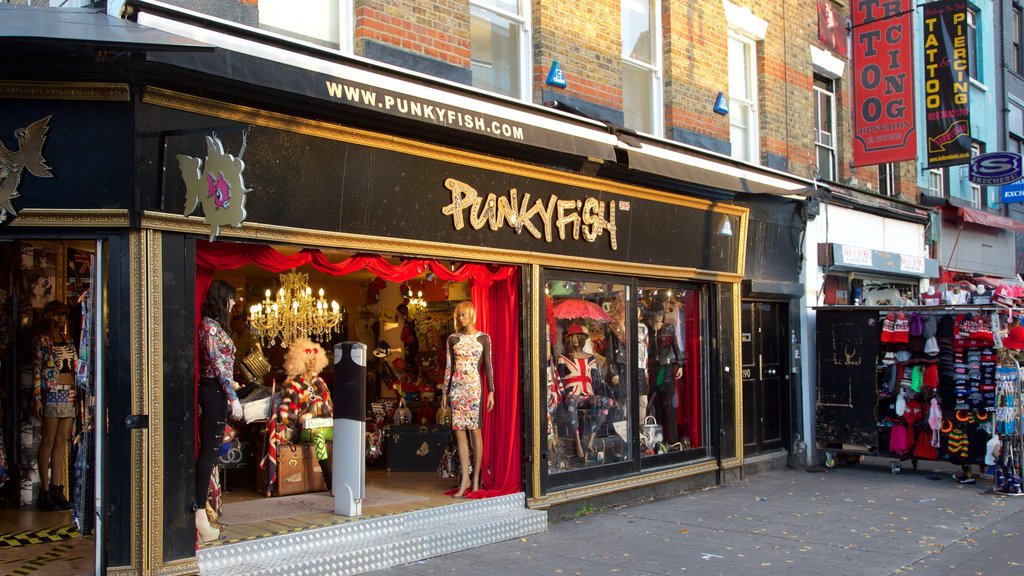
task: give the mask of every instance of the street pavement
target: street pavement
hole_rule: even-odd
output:
[[[979,479],[977,485],[960,485],[949,476],[959,468],[943,462],[921,462],[917,471],[906,462],[902,474],[891,474],[888,460],[870,458],[857,465],[844,465],[834,469],[783,469],[752,476],[743,481],[689,493],[671,499],[593,511],[582,507],[576,519],[552,524],[546,533],[477,548],[374,573],[384,575],[614,575],[619,576],[681,574],[850,576],[874,576],[895,574],[969,576],[1024,575],[1024,498],[993,495],[990,482]]]

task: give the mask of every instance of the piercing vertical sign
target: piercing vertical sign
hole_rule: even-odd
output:
[[[945,0],[922,5],[923,10],[925,105],[927,139],[927,164],[929,168],[935,168],[969,163],[971,156],[971,137],[969,111],[969,84],[967,30],[967,3],[963,0]]]
[[[906,56],[913,53],[913,9],[910,0],[860,0],[853,3],[853,28],[852,35],[854,80],[853,84],[854,110],[853,164],[862,166],[916,159],[916,146],[913,92],[913,61]]]

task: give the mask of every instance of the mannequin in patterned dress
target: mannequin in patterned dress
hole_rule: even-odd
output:
[[[454,312],[454,321],[457,332],[449,336],[446,343],[446,364],[441,405],[448,405],[449,399],[452,418],[452,429],[456,437],[461,475],[459,487],[452,497],[464,497],[468,491],[480,490],[480,470],[482,461],[481,408],[482,391],[481,370],[483,370],[487,391],[485,407],[488,412],[494,407],[494,385],[490,337],[476,329],[476,310],[472,301],[464,301],[457,305]],[[470,468],[470,442],[472,448],[473,462]],[[469,475],[472,469],[472,481]]]
[[[562,386],[560,402],[566,406],[569,427],[574,439],[577,457],[585,457],[577,415],[577,409],[593,409],[594,418],[586,432],[586,450],[593,450],[593,441],[597,430],[605,421],[614,402],[611,398],[597,394],[603,387],[602,373],[595,357],[584,349],[590,333],[582,324],[572,324],[563,335],[564,351],[557,360],[557,369],[559,380]]]

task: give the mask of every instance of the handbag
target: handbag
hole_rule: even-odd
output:
[[[271,365],[260,349],[257,349],[250,352],[241,362],[243,370],[251,383],[262,383],[263,378],[271,371]]]
[[[645,418],[644,423],[641,428],[641,441],[644,447],[648,448],[652,448],[659,443],[663,443],[663,429],[662,425],[658,424],[655,417],[650,415]]]
[[[452,421],[452,416],[450,407],[446,406],[442,406],[438,408],[436,415],[436,421],[438,425],[451,425]]]
[[[440,478],[453,478],[457,476],[459,472],[459,465],[457,449],[457,441],[454,434],[450,434],[447,444],[443,452],[437,469],[437,473]]]

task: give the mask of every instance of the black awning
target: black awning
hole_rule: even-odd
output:
[[[0,4],[0,50],[9,51],[13,48],[21,49],[62,48],[70,47],[115,50],[168,51],[190,51],[213,50],[212,46],[195,40],[109,16],[99,9],[46,8],[16,5]]]
[[[715,157],[680,146],[676,149],[665,146],[657,146],[644,142],[639,147],[621,144],[620,148],[626,151],[630,169],[717,189],[738,193],[761,194],[784,196],[814,196],[816,192],[813,183],[789,175],[773,173],[763,168],[745,165],[732,159]]]

